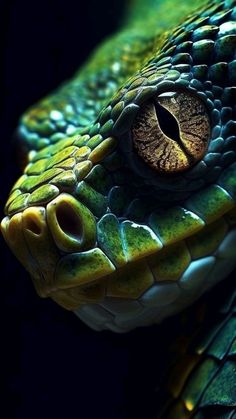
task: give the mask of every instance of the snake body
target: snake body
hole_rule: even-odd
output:
[[[157,323],[189,306],[203,293],[227,277],[235,267],[236,231],[236,8],[234,0],[206,2],[202,1],[183,2],[177,7],[170,1],[136,1],[130,5],[122,29],[102,45],[71,80],[27,111],[21,119],[18,130],[19,142],[27,154],[27,163],[23,174],[13,187],[5,207],[6,216],[2,222],[2,232],[12,250],[29,272],[39,296],[51,298],[65,308],[73,311],[94,330],[109,329],[116,332],[125,332],[137,327]],[[235,348],[236,328],[234,293],[206,330],[204,338],[199,335],[197,344],[190,343],[175,363],[164,404],[157,415],[172,418],[234,417],[236,404]],[[190,348],[191,355],[185,355]]]

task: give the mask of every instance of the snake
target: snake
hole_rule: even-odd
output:
[[[176,3],[172,0],[131,0],[128,5],[119,30],[103,42],[91,55],[71,80],[64,82],[56,91],[29,108],[20,119],[17,131],[17,141],[22,157],[23,173],[13,186],[5,206],[5,216],[1,224],[2,233],[11,250],[27,270],[40,297],[49,297],[65,309],[73,311],[83,322],[96,331],[107,330],[123,334],[137,328],[158,324],[195,306],[203,294],[211,306],[212,288],[219,282],[225,284],[220,307],[214,309],[210,320],[203,316],[201,327],[195,322],[192,337],[178,345],[177,355],[172,358],[163,384],[156,418],[236,418],[236,289],[228,285],[227,278],[236,266],[236,0],[195,0]]]

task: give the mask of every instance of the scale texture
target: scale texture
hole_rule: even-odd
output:
[[[12,188],[5,209],[6,216],[2,222],[2,232],[9,246],[28,271],[40,297],[49,297],[66,309],[74,311],[78,317],[96,331],[107,329],[121,333],[142,326],[158,323],[192,305],[204,292],[211,299],[210,289],[220,281],[224,281],[236,266],[236,5],[234,0],[206,2],[202,1],[182,2],[177,6],[174,1],[134,0],[128,7],[120,31],[102,44],[92,55],[71,81],[64,83],[58,90],[29,109],[21,118],[18,129],[18,142],[25,156],[24,172]],[[158,399],[164,399],[157,418],[234,418],[236,405],[235,341],[236,335],[235,296],[233,289],[211,320],[205,318],[172,361],[167,383]]]

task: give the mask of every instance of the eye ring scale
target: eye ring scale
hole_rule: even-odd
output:
[[[136,117],[131,129],[134,147],[141,158],[153,169],[162,174],[173,174],[186,171],[203,158],[207,150],[211,131],[210,125],[210,121],[206,107],[202,100],[187,92],[179,91],[169,91],[154,97],[143,105]]]

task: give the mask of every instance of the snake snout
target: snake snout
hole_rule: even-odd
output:
[[[30,273],[35,285],[36,289],[40,296],[47,296],[59,288],[55,276],[56,267],[59,261],[69,254],[82,253],[94,247],[96,240],[96,224],[95,219],[91,212],[82,204],[69,194],[63,193],[49,203],[46,207],[40,206],[32,206],[10,217],[5,217],[1,224],[2,232],[6,241],[13,252]]]

